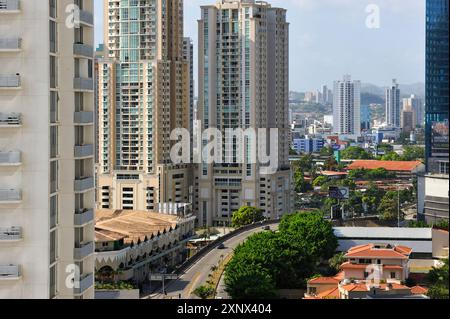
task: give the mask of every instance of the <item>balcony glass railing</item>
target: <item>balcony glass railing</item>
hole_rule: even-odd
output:
[[[81,260],[85,258],[94,253],[94,244],[93,242],[89,242],[87,243],[76,245],[78,246],[74,248],[74,259],[77,260]]]
[[[20,227],[0,227],[0,241],[11,241],[20,240],[22,237],[22,228]]]
[[[80,17],[80,23],[91,25],[95,24],[94,23],[94,18],[92,13],[84,10],[80,10],[80,14],[79,19]]]
[[[4,12],[13,11],[19,11],[20,9],[20,7],[19,0],[0,0],[0,13]]]
[[[0,166],[11,165],[16,165],[21,163],[21,152],[19,151],[1,152],[0,150]]]
[[[75,150],[74,154],[75,158],[79,158],[90,157],[94,155],[94,145],[82,145],[80,146],[75,146]]]
[[[14,189],[0,189],[0,203],[3,202],[18,202],[22,200],[22,195],[20,190]]]
[[[94,285],[94,274],[92,273],[88,274],[86,274],[81,276],[80,280],[79,285],[78,287],[74,288],[74,293],[77,294],[81,294]]]
[[[74,123],[77,124],[92,124],[94,121],[94,113],[92,112],[83,111],[81,112],[75,112],[74,117]]]
[[[0,75],[0,88],[19,88],[21,85],[20,75]]]
[[[6,279],[15,279],[20,277],[20,267],[17,265],[0,265],[0,281]]]
[[[94,188],[94,178],[92,177],[88,177],[84,178],[80,178],[75,180],[74,184],[75,192],[82,192],[87,191]]]
[[[75,213],[74,218],[74,225],[77,226],[82,226],[87,224],[93,221],[94,219],[94,213],[92,209],[88,210],[83,210]]]
[[[91,58],[93,57],[93,53],[94,51],[92,46],[81,43],[75,43],[74,46],[74,55],[82,56],[86,57]]]
[[[74,88],[75,90],[92,91],[94,88],[94,83],[92,78],[75,78],[74,81]]]
[[[9,50],[13,51],[20,50],[21,48],[21,39],[19,38],[0,38],[0,51],[9,51]]]

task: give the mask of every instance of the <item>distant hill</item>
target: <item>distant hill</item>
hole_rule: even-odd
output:
[[[385,102],[384,95],[382,96],[376,94],[364,92],[365,93],[361,93],[361,105],[380,104],[384,104]]]
[[[401,93],[401,97],[407,97],[413,94],[423,99],[424,99],[425,95],[425,83],[414,83],[412,84],[400,84],[399,86]],[[367,93],[368,94],[377,96],[383,99],[384,104],[385,87],[381,87],[373,84],[367,83],[361,83],[361,94]]]

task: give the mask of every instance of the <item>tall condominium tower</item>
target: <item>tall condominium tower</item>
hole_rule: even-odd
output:
[[[400,96],[400,92],[399,85],[394,78],[392,85],[386,89],[385,93],[385,97],[386,103],[385,101],[386,123],[387,125],[392,127],[399,128],[401,127],[401,115]]]
[[[426,101],[426,147],[427,167],[429,172],[436,173],[446,169],[448,176],[449,156],[449,140],[448,132],[449,126],[448,122],[449,106],[449,62],[448,58],[449,50],[449,36],[448,32],[449,22],[449,0],[427,0],[426,5]]]
[[[423,103],[422,99],[421,99],[415,95],[412,95],[408,98],[404,98],[403,101],[403,111],[412,112],[413,112],[413,122],[414,126],[418,125],[422,127],[424,126],[425,111],[424,110]]]
[[[345,75],[342,81],[334,81],[333,106],[333,129],[336,134],[358,136],[361,132],[361,99],[360,88],[361,86],[360,81],[352,81],[350,75]]]
[[[93,106],[94,100],[92,70],[93,46],[93,0],[51,0],[47,1],[25,0],[0,0],[0,270],[0,298],[94,298],[94,230],[93,219],[94,197],[94,147]]]
[[[232,213],[245,205],[257,207],[263,210],[266,217],[277,218],[286,213],[291,212],[291,175],[288,158],[289,148],[289,123],[288,119],[289,67],[288,41],[289,25],[286,21],[286,9],[275,8],[266,2],[247,0],[220,0],[215,5],[201,6],[201,18],[199,22],[199,66],[198,116],[203,129],[216,128],[223,133],[223,148],[233,149],[232,154],[221,163],[201,164],[198,171],[198,208],[199,224],[220,225],[230,222]],[[226,129],[239,129],[278,128],[278,144],[270,146],[273,150],[278,147],[278,164],[274,173],[266,175],[261,173],[261,165],[249,160],[252,154],[252,146],[249,138],[227,138]],[[239,162],[236,150],[237,146],[244,147],[245,160]]]
[[[172,145],[178,141],[170,141],[172,129],[181,128],[190,129],[190,91],[189,64],[183,56],[183,0],[158,0],[136,1],[104,0],[105,59],[99,59],[99,153],[98,188],[99,208],[138,210],[155,210],[160,203],[185,203],[189,201],[189,164],[173,165],[170,155]]]

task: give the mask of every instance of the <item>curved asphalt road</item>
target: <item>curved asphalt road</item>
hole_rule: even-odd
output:
[[[203,284],[208,280],[208,276],[211,272],[211,267],[218,265],[221,259],[232,253],[235,248],[253,234],[264,231],[262,227],[260,227],[244,232],[233,237],[224,242],[225,249],[214,249],[212,250],[188,269],[178,279],[167,284],[166,289],[167,295],[162,294],[162,290],[145,298],[160,299],[179,299],[181,293],[181,299],[196,299],[197,297],[192,294],[194,290]],[[278,230],[278,224],[270,224],[271,230]]]

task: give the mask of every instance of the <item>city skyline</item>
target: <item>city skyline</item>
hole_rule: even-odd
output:
[[[395,1],[385,0],[371,1],[380,6],[380,29],[368,29],[365,24],[368,14],[365,10],[368,3],[357,0],[323,0],[318,3],[314,0],[276,0],[270,2],[272,6],[287,8],[287,19],[290,24],[290,53],[291,57],[290,74],[290,91],[306,91],[321,87],[325,84],[332,85],[333,81],[345,74],[350,74],[364,83],[368,82],[381,86],[389,86],[393,77],[402,84],[425,83],[425,2],[404,0]],[[185,0],[184,16],[185,36],[194,39],[194,78],[197,79],[197,21],[200,17],[200,5],[215,3],[215,0]],[[102,42],[102,1],[95,1],[96,45]],[[301,52],[302,59],[294,58]],[[328,54],[333,51],[333,58]]]

